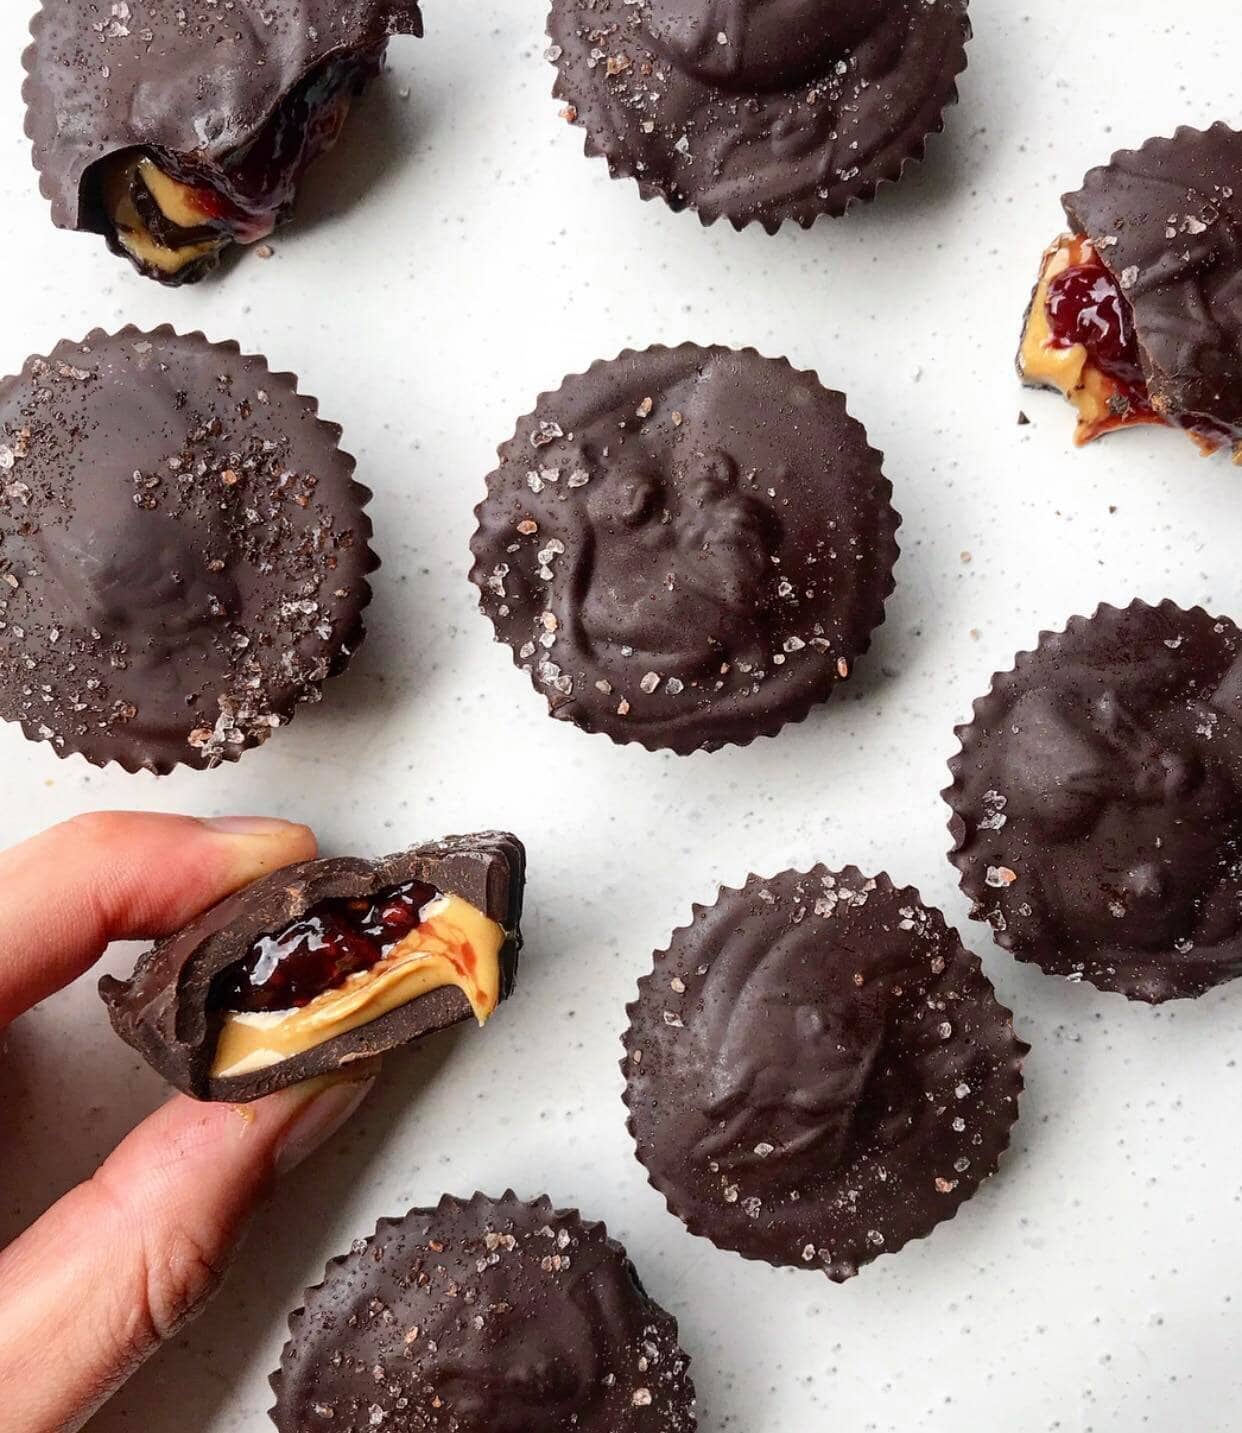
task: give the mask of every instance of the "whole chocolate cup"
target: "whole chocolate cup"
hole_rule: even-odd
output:
[[[458,895],[503,927],[508,937],[501,953],[501,999],[509,997],[517,975],[526,855],[520,840],[508,833],[484,833],[434,842],[375,861],[347,858],[312,860],[280,870],[233,895],[142,956],[128,982],[104,976],[98,986],[115,1032],[175,1088],[198,1099],[245,1103],[313,1077],[333,1072],[474,1017],[470,1002],[456,986],[436,989],[362,1026],[271,1067],[238,1077],[212,1078],[211,1069],[221,1018],[207,1007],[213,978],[246,956],[258,937],[280,930],[322,902],[343,898],[362,898],[410,881],[425,881],[446,894]]]
[[[20,375],[0,382],[0,718],[19,722],[27,737],[95,763],[166,774],[179,764],[209,769],[267,740],[305,702],[319,701],[324,680],[343,670],[364,636],[363,612],[372,595],[366,576],[380,564],[370,548],[369,490],[354,480],[355,460],[339,448],[341,428],[318,418],[318,400],[299,393],[295,375],[270,371],[264,358],[164,326],[148,334],[130,326],[111,336],[100,330],[27,361]]]
[[[772,234],[788,219],[808,228],[820,215],[841,216],[852,204],[871,200],[882,183],[898,180],[908,164],[923,159],[928,137],[944,128],[944,110],[958,100],[957,78],[967,66],[966,43],[971,36],[967,0],[660,0],[553,0],[548,30],[558,74],[553,95],[566,102],[565,117],[586,129],[585,153],[606,158],[613,178],[635,178],[642,199],[662,198],[674,209],[693,208],[705,226],[724,216],[738,229],[756,221]]]
[[[1090,171],[1080,190],[1062,199],[1072,231],[1090,239],[1101,262],[1114,274],[1132,308],[1142,367],[1154,407],[1170,422],[1212,436],[1218,429],[1234,443],[1242,441],[1242,308],[1237,299],[1242,263],[1237,235],[1242,226],[1242,134],[1220,122],[1204,132],[1183,126],[1169,139],[1151,139],[1138,150],[1117,152],[1108,165]]]
[[[943,793],[952,810],[953,861],[979,920],[988,921],[1000,946],[1047,971],[1149,1003],[1196,996],[1242,973],[1242,635],[1234,622],[1166,601],[1154,607],[1138,600],[1125,609],[1104,605],[1091,617],[1074,616],[1063,632],[1043,632],[1036,650],[1018,654],[1012,671],[995,675],[990,693],[975,703],[973,722],[956,730],[963,749],[950,763],[954,783]]]
[[[641,980],[624,1041],[628,1126],[651,1182],[689,1231],[752,1260],[819,1271],[842,1283],[883,1252],[893,1253],[947,1219],[996,1171],[1017,1116],[1026,1046],[1014,1033],[1011,1013],[999,1004],[978,960],[914,889],[896,887],[885,873],[869,879],[852,866],[837,874],[820,866],[724,889],[713,906],[695,905],[693,923],[674,932],[669,949],[655,953],[655,971]]]
[[[625,1251],[599,1223],[587,1223],[575,1210],[556,1210],[547,1197],[524,1203],[510,1190],[497,1199],[477,1193],[467,1203],[446,1194],[436,1209],[414,1209],[402,1219],[380,1219],[374,1235],[327,1265],[324,1282],[306,1292],[304,1306],[289,1317],[291,1336],[271,1383],[278,1401],[270,1416],[281,1433],[304,1433],[325,1420],[334,1433],[368,1433],[377,1426],[394,1433],[561,1433],[692,1433],[697,1426],[687,1356],[679,1347],[676,1320],[648,1297]]]
[[[417,0],[264,0],[263,5],[183,5],[137,0],[113,7],[84,5],[77,0],[43,0],[31,24],[33,41],[24,54],[26,126],[42,191],[57,227],[108,234],[108,226],[86,201],[84,183],[93,165],[131,148],[160,150],[216,166],[251,145],[282,102],[316,70],[338,57],[370,51],[395,34],[422,35],[422,23]]]
[[[850,674],[882,621],[898,552],[891,486],[861,424],[847,414],[844,396],[823,387],[817,375],[747,350],[687,345],[623,352],[565,380],[559,391],[543,394],[500,452],[471,546],[482,609],[557,718],[612,739],[683,754],[751,741],[802,719]]]

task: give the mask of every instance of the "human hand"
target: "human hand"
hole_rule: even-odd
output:
[[[351,1115],[374,1082],[375,1064],[282,1091],[243,1108],[172,1098],[130,1134],[89,1181],[73,1189],[0,1254],[0,1425],[24,1433],[70,1433],[81,1425],[155,1349],[195,1316],[218,1285],[250,1217],[275,1180],[311,1153]],[[308,828],[271,820],[202,821],[165,815],[102,813],[79,817],[0,855],[0,1044],[7,1026],[30,1007],[85,973],[112,940],[167,935],[230,893],[279,867],[315,856],[316,840]]]

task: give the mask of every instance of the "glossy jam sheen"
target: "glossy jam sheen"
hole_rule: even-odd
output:
[[[350,976],[373,967],[422,923],[422,911],[441,894],[429,883],[414,881],[386,890],[371,898],[330,900],[313,907],[306,915],[273,934],[260,936],[244,959],[221,972],[214,981],[209,1002],[210,1008],[241,1013],[283,1011],[305,1006],[321,994],[342,984]]]
[[[1090,262],[1072,265],[1052,280],[1048,290],[1046,309],[1054,345],[1064,348],[1080,345],[1086,349],[1093,366],[1113,380],[1129,407],[1131,419],[1152,412],[1140,358],[1131,306],[1111,272],[1092,254]]]
[[[1053,280],[1048,290],[1047,311],[1054,340],[1060,348],[1081,345],[1086,348],[1097,368],[1129,387],[1145,391],[1145,382],[1140,361],[1131,308],[1112,274],[1098,261],[1092,264],[1071,266]]]

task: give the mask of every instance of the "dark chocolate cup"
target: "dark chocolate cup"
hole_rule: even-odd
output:
[[[218,166],[252,146],[281,105],[322,68],[346,57],[377,53],[397,34],[422,35],[418,0],[267,0],[262,17],[230,18],[224,8],[166,6],[144,39],[138,27],[153,20],[152,7],[134,5],[128,17],[80,5],[76,0],[41,0],[30,26],[32,41],[23,54],[26,136],[31,140],[33,164],[56,227],[104,234],[116,253],[123,254],[85,193],[90,170],[99,162],[128,151],[147,150]],[[214,266],[213,262],[162,281],[174,284],[194,280]],[[291,198],[275,220],[284,223],[293,204]]]
[[[788,220],[808,229],[821,216],[841,217],[854,204],[870,202],[883,184],[899,181],[907,167],[924,159],[928,138],[944,129],[944,112],[958,101],[957,81],[967,64],[966,46],[972,34],[965,0],[928,6],[919,0],[891,0],[877,21],[874,3],[833,4],[811,0],[802,18],[779,16],[765,36],[765,22],[737,7],[721,22],[702,5],[696,21],[669,3],[655,19],[664,43],[638,28],[646,12],[624,0],[553,0],[548,31],[558,75],[552,94],[567,104],[562,116],[586,129],[585,154],[606,159],[613,178],[634,178],[644,201],[660,197],[674,209],[693,208],[705,226],[725,217],[738,231],[754,221],[773,234]],[[737,26],[737,34],[713,53],[715,25]],[[715,60],[742,39],[734,74]],[[745,41],[751,24],[761,33],[747,54]],[[697,48],[686,30],[700,25]]]
[[[956,729],[962,750],[948,763],[954,780],[943,794],[951,810],[951,856],[977,919],[987,922],[1001,947],[1048,972],[1148,1003],[1194,997],[1242,973],[1242,632],[1231,621],[1166,601],[1156,606],[1138,601],[1123,609],[1103,604],[1091,617],[1073,616],[1064,630],[1042,633],[1035,649],[1018,654],[1013,669],[995,675],[989,693],[975,702],[973,721]]]
[[[467,1202],[446,1194],[435,1209],[414,1209],[402,1219],[380,1219],[374,1234],[328,1264],[323,1282],[306,1291],[304,1305],[291,1315],[280,1368],[269,1378],[278,1402],[270,1414],[280,1433],[303,1433],[312,1406],[332,1407],[343,1428],[368,1428],[381,1414],[383,1426],[506,1433],[538,1426],[574,1427],[585,1433],[694,1433],[694,1392],[673,1317],[649,1299],[625,1251],[599,1223],[586,1222],[576,1210],[556,1209],[546,1196],[523,1202],[509,1189],[498,1199],[477,1193]],[[436,1303],[439,1283],[449,1291]]]
[[[370,546],[369,490],[355,480],[355,459],[340,448],[341,427],[318,418],[318,400],[299,393],[295,374],[271,372],[264,358],[165,325],[147,334],[130,325],[113,335],[100,330],[27,361],[19,375],[0,381],[0,718],[18,722],[30,740],[49,742],[60,757],[77,752],[93,764],[166,774],[181,764],[206,770],[261,744],[305,702],[317,702],[327,679],[343,670],[366,633],[362,615],[372,596],[367,576],[380,565]]]
[[[694,904],[692,923],[676,930],[627,1010],[631,1022],[623,1038],[627,1125],[650,1183],[691,1233],[754,1261],[818,1271],[842,1283],[882,1253],[893,1253],[948,1220],[997,1170],[1017,1117],[1026,1045],[1014,1032],[1012,1013],[1000,1004],[978,961],[936,910],[883,874],[870,879],[853,867],[834,873],[821,866],[722,889],[711,905]]]
[[[473,1018],[471,1004],[462,990],[447,986],[430,992],[375,1019],[275,1065],[247,1074],[218,1078],[211,1073],[220,1019],[208,1006],[213,981],[224,969],[245,958],[257,938],[280,930],[326,900],[365,898],[412,880],[425,881],[442,892],[459,895],[505,930],[506,940],[501,952],[501,1002],[513,992],[522,943],[521,930],[526,858],[523,844],[510,833],[490,832],[444,839],[372,862],[351,857],[312,860],[279,870],[233,895],[142,955],[128,981],[103,976],[98,986],[115,1032],[173,1086],[196,1099],[237,1103],[249,1102],[307,1079],[338,1071]]]
[[[861,423],[848,414],[845,396],[824,386],[817,374],[753,350],[688,344],[625,351],[564,379],[559,389],[542,393],[499,452],[500,466],[490,474],[471,546],[482,609],[555,718],[614,740],[682,755],[745,744],[803,720],[851,675],[884,620],[899,551],[891,485]],[[713,594],[676,613],[669,603],[627,649],[616,642],[617,621],[634,619],[662,581],[671,593],[710,587]],[[680,550],[656,557],[633,535],[635,519],[652,528],[662,499],[677,512],[664,524]],[[643,514],[625,511],[624,491],[600,493],[638,478],[663,492]],[[552,463],[565,477],[538,489],[531,485]],[[669,645],[690,653],[694,680]],[[661,678],[654,692],[644,687],[649,664]],[[554,612],[558,627],[541,631],[545,612]],[[720,569],[706,583],[703,569],[714,560]],[[626,598],[615,596],[621,582],[635,584]],[[577,488],[584,461],[594,475]],[[675,407],[679,391],[688,397],[684,414]]]
[[[1241,261],[1236,237],[1242,216],[1242,133],[1221,122],[1203,131],[1183,125],[1169,138],[1152,138],[1135,150],[1118,150],[1107,164],[1089,171],[1079,191],[1065,195],[1062,202],[1071,230],[1090,239],[1101,263],[1114,275],[1131,307],[1143,374],[1154,409],[1167,423],[1186,430],[1209,447],[1229,446],[1242,455],[1242,317],[1236,299]]]

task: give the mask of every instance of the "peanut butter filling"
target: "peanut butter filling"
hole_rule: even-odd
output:
[[[1046,251],[1026,326],[1019,357],[1020,373],[1029,384],[1056,388],[1074,405],[1079,417],[1074,441],[1080,446],[1118,428],[1142,424],[1161,424],[1164,420],[1151,409],[1136,407],[1133,393],[1095,363],[1087,347],[1080,343],[1067,344],[1054,334],[1049,315],[1050,292],[1055,281],[1072,268],[1089,267],[1098,263],[1093,245],[1085,238],[1064,235]]]
[[[326,991],[301,1008],[282,1011],[225,1014],[213,1059],[212,1076],[217,1079],[241,1076],[270,1067],[356,1029],[436,989],[451,986],[462,990],[481,1025],[492,1015],[500,998],[501,972],[500,955],[506,939],[503,928],[460,897],[445,894],[425,909],[423,921],[372,968],[350,976],[339,986]]]
[[[147,156],[127,154],[110,163],[105,170],[101,190],[106,211],[114,227],[118,242],[136,260],[164,274],[173,275],[195,262],[218,253],[229,242],[224,235],[173,247],[163,244],[153,235],[138,210],[133,197],[133,183],[141,181],[164,217],[178,228],[193,230],[211,221],[212,217],[198,204],[195,189],[170,178]]]

